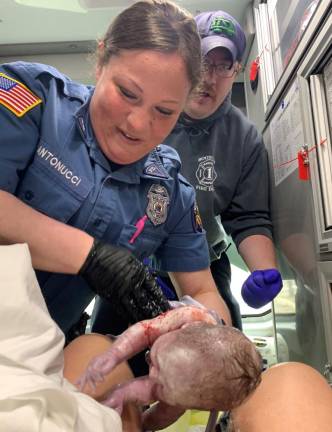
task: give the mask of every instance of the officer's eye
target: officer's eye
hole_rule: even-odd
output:
[[[119,89],[122,95],[129,99],[137,99],[137,96],[133,93],[128,90],[122,86],[119,86]]]
[[[174,111],[172,110],[160,107],[156,107],[157,111],[158,111],[163,115],[168,116],[172,116],[170,115],[174,114]]]

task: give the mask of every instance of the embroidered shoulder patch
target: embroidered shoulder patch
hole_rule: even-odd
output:
[[[43,101],[35,95],[23,84],[7,75],[3,73],[0,73],[0,104],[6,107],[18,117],[22,116],[31,109]]]
[[[196,201],[192,208],[192,218],[193,228],[195,232],[201,232],[203,231],[203,227],[201,218],[198,207]]]

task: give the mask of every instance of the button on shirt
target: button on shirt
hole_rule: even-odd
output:
[[[52,67],[39,64],[18,62],[1,65],[0,73],[24,85],[42,101],[20,117],[0,102],[1,135],[0,154],[0,188],[14,195],[31,207],[55,219],[83,230],[93,236],[115,245],[124,246],[140,259],[153,255],[163,271],[195,271],[209,267],[208,251],[205,234],[196,229],[193,212],[195,198],[193,188],[179,173],[180,165],[178,155],[173,149],[162,145],[141,160],[112,171],[111,165],[100,150],[94,136],[89,119],[89,104],[94,88],[74,82]],[[76,320],[94,295],[79,276],[37,272],[38,279],[52,316],[65,332]],[[165,207],[166,217],[164,222],[156,225],[147,217],[143,230],[133,243],[129,242],[136,230],[135,224],[146,214],[149,203],[149,192],[153,185],[161,185],[167,192],[170,202]]]

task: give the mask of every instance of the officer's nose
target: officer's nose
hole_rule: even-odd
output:
[[[152,122],[152,115],[145,109],[141,107],[134,107],[130,112],[127,117],[128,128],[128,132],[129,132],[140,137],[142,133],[146,132],[150,126]]]

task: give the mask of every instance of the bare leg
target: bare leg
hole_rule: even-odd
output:
[[[332,390],[322,376],[315,369],[300,363],[284,363],[273,367],[265,372],[261,383],[249,399],[243,404],[232,412],[233,426],[232,432],[279,432],[283,431],[292,432],[331,432],[332,418]]]
[[[75,383],[85,370],[90,360],[97,355],[102,353],[109,349],[112,343],[108,337],[97,334],[86,334],[75,339],[64,349],[64,375],[71,383],[75,385]],[[134,378],[130,369],[126,363],[120,363],[109,375],[105,377],[105,381],[98,383],[94,392],[87,388],[85,392],[97,400],[103,400],[112,387],[118,384]],[[142,430],[141,425],[141,414],[138,407],[131,403],[125,405],[122,414],[123,432],[139,432]]]

